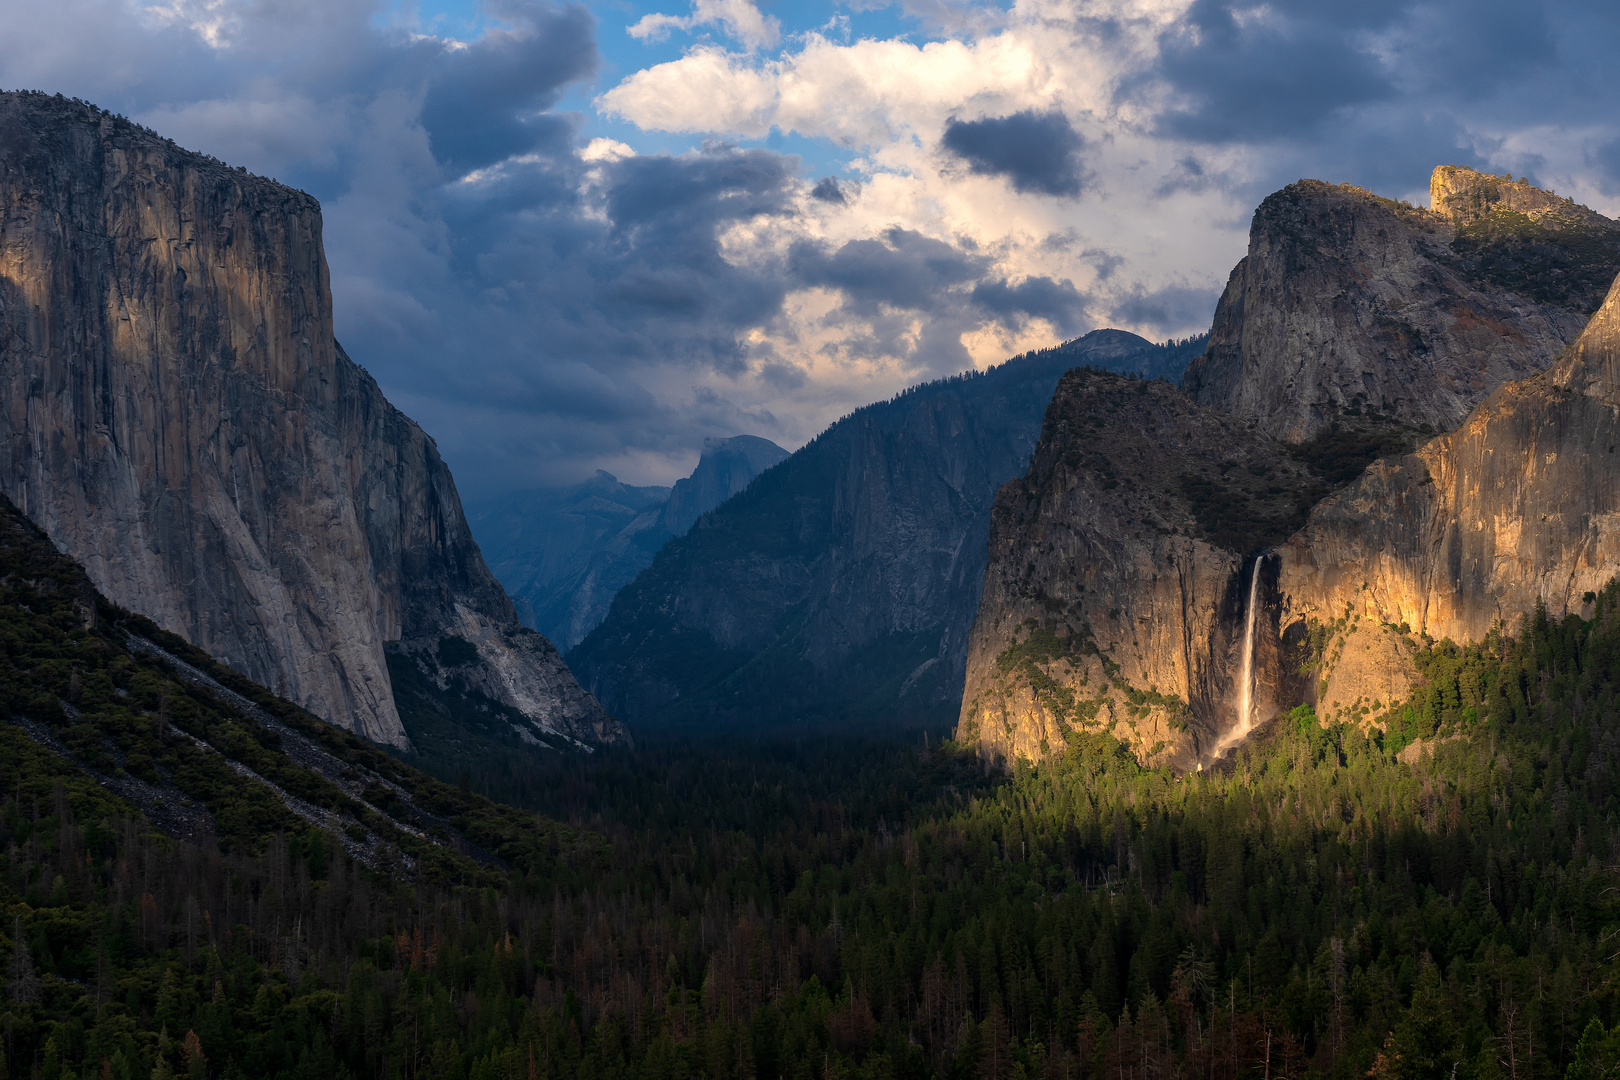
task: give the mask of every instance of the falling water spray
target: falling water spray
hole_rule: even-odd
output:
[[[1252,569],[1248,599],[1239,688],[1238,716],[1233,727],[1218,743],[1215,751],[1216,757],[1246,737],[1254,727],[1254,675],[1253,666],[1258,620],[1258,585],[1260,570],[1265,558],[1263,553],[1256,560]]]

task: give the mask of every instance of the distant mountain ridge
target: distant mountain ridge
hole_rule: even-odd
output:
[[[1086,364],[1122,371],[1176,373],[1203,345],[1202,338],[1165,347],[1119,330],[1099,330],[1062,346],[1018,357],[994,368],[918,386],[843,418],[661,550],[650,566],[616,596],[607,618],[567,655],[570,665],[607,707],[634,725],[866,724],[874,720],[936,722],[954,717],[965,663],[967,636],[982,587],[990,506],[999,485],[1020,473],[1039,435],[1041,417],[1062,372]]]
[[[468,517],[493,572],[508,589],[523,622],[567,650],[582,640],[606,615],[614,595],[640,572],[670,538],[684,534],[698,518],[746,488],[755,476],[788,457],[788,452],[767,439],[746,434],[724,439],[707,439],[694,472],[671,487],[625,485],[601,469],[589,480],[565,488],[516,493],[472,507]]]

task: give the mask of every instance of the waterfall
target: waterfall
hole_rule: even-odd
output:
[[[1258,617],[1258,584],[1260,571],[1266,555],[1260,554],[1253,565],[1248,599],[1239,688],[1238,716],[1234,725],[1216,746],[1215,753],[1217,757],[1227,749],[1243,740],[1254,727],[1254,706],[1253,702],[1254,680],[1253,664]]]
[[[1245,736],[1253,726],[1253,661],[1257,619],[1257,607],[1258,579],[1264,555],[1256,558],[1251,575],[1242,666],[1242,686],[1237,730]]]

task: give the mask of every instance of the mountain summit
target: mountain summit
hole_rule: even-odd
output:
[[[878,720],[937,721],[957,711],[967,653],[967,638],[984,580],[986,541],[996,489],[1023,469],[1040,433],[1041,416],[1063,372],[1078,365],[1175,374],[1201,341],[1159,346],[1128,332],[1105,329],[1055,348],[1019,357],[993,368],[921,385],[843,418],[663,548],[653,563],[616,597],[607,618],[568,656],[571,666],[608,707],[634,723],[704,726],[863,725]]]
[[[1248,254],[1235,267],[1217,308],[1208,349],[1188,366],[1182,387],[1194,400],[1256,424],[1260,431],[1296,444],[1325,436],[1339,428],[1393,432],[1412,445],[1421,434],[1451,430],[1498,386],[1543,370],[1578,335],[1620,268],[1620,224],[1528,185],[1445,165],[1435,171],[1431,186],[1437,206],[1427,211],[1350,186],[1305,179],[1267,197],[1254,214]]]

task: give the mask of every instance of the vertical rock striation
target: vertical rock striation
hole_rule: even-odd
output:
[[[1360,619],[1373,624],[1406,624],[1414,631],[1462,642],[1479,640],[1500,623],[1509,629],[1540,603],[1554,616],[1581,611],[1587,599],[1620,571],[1620,284],[1620,279],[1579,339],[1548,372],[1503,387],[1470,414],[1454,433],[1434,439],[1410,456],[1376,462],[1361,479],[1316,507],[1305,527],[1281,549],[1280,587],[1285,621]]]
[[[335,344],[319,205],[311,197],[195,154],[91,106],[36,94],[6,93],[0,104],[0,486],[117,603],[139,611],[323,717],[379,742],[407,745],[384,653],[425,660],[447,635],[473,643],[480,658],[462,676],[471,686],[522,712],[538,731],[591,742],[622,738],[622,730],[573,679],[548,641],[522,628],[468,533],[453,482],[430,438],[384,399],[376,383]]]

